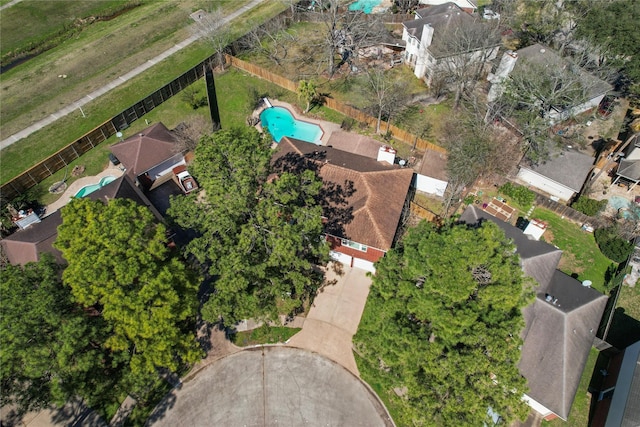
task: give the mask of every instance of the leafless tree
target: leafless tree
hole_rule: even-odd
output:
[[[175,147],[175,151],[183,153],[188,152],[193,152],[201,138],[203,136],[211,132],[211,123],[204,115],[195,114],[188,117],[172,131],[178,142]]]
[[[277,17],[251,30],[241,39],[242,43],[242,48],[262,55],[275,63],[280,67],[288,57],[288,47],[295,43],[296,39],[294,35],[286,31],[288,26],[286,18],[282,17]]]
[[[373,111],[377,118],[376,129],[376,133],[380,133],[381,122],[384,114],[389,122],[391,121],[391,117],[400,110],[406,99],[406,90],[402,80],[394,76],[389,72],[385,72],[382,68],[371,67],[366,70],[367,84],[366,89]]]
[[[420,7],[420,3],[419,0],[396,0],[392,3],[397,7],[397,13],[402,14],[406,14],[410,13]]]
[[[517,140],[512,133],[501,127],[485,123],[481,115],[471,114],[467,111],[462,111],[455,117],[444,122],[442,134],[447,136],[441,141],[448,151],[447,170],[449,181],[443,204],[445,215],[449,215],[450,208],[462,195],[464,189],[469,187],[479,178],[487,177],[492,174],[505,175],[521,159],[521,151]]]
[[[230,26],[225,24],[225,16],[222,9],[218,8],[210,12],[205,13],[197,19],[194,28],[195,34],[208,41],[214,49],[216,57],[214,67],[221,67],[225,65],[224,50],[232,40],[232,36]]]
[[[461,20],[460,25],[452,25],[438,36],[438,43],[434,45],[433,50],[438,58],[437,69],[438,78],[447,80],[452,85],[454,94],[454,108],[458,108],[462,95],[471,91],[483,74],[489,61],[496,57],[500,43],[499,27],[496,22],[483,22],[477,19],[469,22]]]
[[[360,48],[378,41],[385,36],[385,31],[380,31],[384,28],[375,16],[367,15],[359,11],[349,11],[347,6],[351,1],[345,0],[317,0],[317,9],[323,26],[322,31],[324,35],[322,44],[325,51],[327,66],[327,71],[330,77],[337,71],[336,58],[339,54],[342,59],[339,65],[353,60]]]
[[[574,114],[575,108],[587,101],[596,88],[602,86],[603,81],[585,72],[576,64],[570,61],[556,62],[552,61],[546,64],[541,64],[520,58],[516,67],[502,84],[503,91],[499,99],[492,105],[488,118],[497,116],[506,118],[516,125],[530,146],[526,156],[535,162],[548,158],[549,126],[555,121],[565,119]]]

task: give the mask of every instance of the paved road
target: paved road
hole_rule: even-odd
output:
[[[325,279],[337,281],[334,285],[325,286],[322,292],[318,294],[300,332],[289,340],[288,345],[295,347],[304,348],[321,354],[339,363],[353,373],[359,375],[352,349],[352,337],[356,333],[365,305],[372,279],[366,276],[366,271],[355,268],[343,266],[344,275],[338,276],[330,266],[327,270]]]
[[[201,37],[200,35],[194,35],[177,44],[155,57],[142,64],[125,74],[108,83],[102,87],[88,94],[82,98],[68,105],[54,113],[40,120],[28,127],[8,137],[0,142],[0,149],[3,149],[56,121],[58,119],[67,115],[104,94],[142,73],[154,65],[193,43]],[[224,22],[228,23],[242,14],[252,9],[261,3],[267,0],[254,0],[224,18]]]
[[[146,425],[161,426],[188,426],[195,427],[216,426],[220,427],[255,426],[333,426],[392,427],[393,423],[376,395],[355,376],[341,366],[318,354],[304,350],[280,346],[267,346],[242,351],[226,357],[205,368],[194,378],[170,392],[156,408],[149,419]]]

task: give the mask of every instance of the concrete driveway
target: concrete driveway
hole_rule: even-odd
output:
[[[219,427],[254,426],[346,426],[379,427],[394,426],[388,414],[376,395],[358,378],[341,366],[320,355],[304,350],[281,346],[266,346],[246,350],[227,356],[206,367],[193,378],[170,392],[156,408],[149,419],[146,425],[161,426]]]
[[[292,337],[288,342],[289,346],[307,349],[319,353],[340,364],[356,375],[359,375],[352,349],[352,337],[356,333],[366,301],[371,283],[366,271],[345,266],[341,267],[344,273],[341,277],[334,272],[332,264],[326,270],[326,280],[330,283],[335,280],[335,284],[325,286],[317,296],[300,332]]]

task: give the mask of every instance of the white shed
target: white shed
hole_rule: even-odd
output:
[[[592,168],[595,158],[571,149],[567,149],[562,151],[548,160],[537,165],[521,165],[517,178],[527,184],[562,201],[567,202],[577,193],[579,193]]]

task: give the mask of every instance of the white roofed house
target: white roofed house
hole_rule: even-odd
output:
[[[470,15],[453,2],[448,2],[417,10],[414,20],[403,22],[403,40],[406,44],[404,56],[404,62],[414,69],[414,74],[419,78],[430,84],[438,73],[452,73],[456,70],[467,69],[470,64],[478,65],[480,71],[474,70],[468,78],[479,78],[481,70],[485,63],[495,58],[499,49],[499,39],[487,36],[491,33],[487,31],[489,23],[483,23],[479,17]]]

